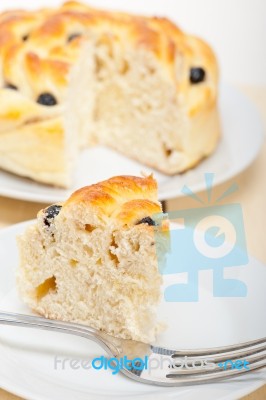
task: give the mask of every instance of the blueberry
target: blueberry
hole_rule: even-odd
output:
[[[49,106],[53,106],[57,104],[57,100],[56,99],[52,94],[48,93],[43,93],[41,94],[40,94],[37,100],[37,104],[38,103],[42,105]]]
[[[151,226],[155,226],[156,224],[154,220],[150,217],[146,217],[142,219],[138,222],[137,221],[137,225],[140,224],[147,224]]]
[[[205,80],[205,76],[206,74],[204,69],[200,67],[195,67],[190,69],[190,82],[193,84],[203,82]]]
[[[5,89],[6,88],[14,90],[18,90],[17,86],[14,85],[10,83],[8,83],[5,85]]]
[[[69,36],[67,39],[68,44],[70,42],[76,38],[80,37],[82,35],[79,33],[74,33],[70,35]]]
[[[57,205],[53,205],[44,210],[44,216],[45,214],[44,220],[44,224],[49,227],[50,227],[52,221],[59,213],[62,207],[63,206]]]

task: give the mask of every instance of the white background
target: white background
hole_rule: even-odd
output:
[[[219,60],[222,79],[235,84],[266,86],[266,0],[90,0],[89,4],[97,6],[148,14],[152,14],[168,16],[179,24],[186,31],[200,36],[208,41],[215,50]],[[20,7],[36,8],[40,6],[53,6],[61,3],[61,0],[0,0],[0,9]]]

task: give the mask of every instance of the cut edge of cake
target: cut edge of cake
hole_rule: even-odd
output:
[[[18,238],[20,261],[17,277],[18,290],[23,301],[34,311],[48,318],[85,324],[114,336],[146,342],[154,342],[160,325],[157,320],[157,309],[161,296],[162,277],[160,271],[167,247],[168,239],[168,232],[164,225],[158,223],[153,217],[162,215],[161,206],[157,199],[157,184],[151,176],[143,178],[128,176],[119,176],[78,190],[63,204],[53,205],[39,212],[37,222],[27,228],[25,233]]]

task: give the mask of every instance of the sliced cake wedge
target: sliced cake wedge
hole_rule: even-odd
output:
[[[163,260],[164,246],[156,246],[155,240],[161,237],[163,244],[167,242],[167,231],[163,225],[157,222],[154,216],[162,215],[161,205],[157,199],[157,183],[151,176],[147,177],[119,176],[78,190],[63,204],[55,204],[39,212],[37,222],[27,228],[26,232],[18,238],[20,253],[20,265],[18,271],[18,286],[22,299],[36,312],[46,317],[85,324],[118,337],[149,342],[154,341],[158,325],[156,319],[156,310],[160,297],[161,275],[159,270],[160,256]],[[155,250],[160,247],[160,254]]]

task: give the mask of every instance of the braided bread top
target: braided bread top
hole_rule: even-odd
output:
[[[152,176],[145,177],[125,176],[116,176],[104,181],[80,189],[73,193],[63,206],[63,208],[71,210],[78,206],[86,208],[92,208],[98,220],[106,221],[110,218],[123,225],[135,223],[146,217],[150,217],[154,214],[163,212],[160,204],[157,199],[157,183]]]
[[[83,225],[90,224],[94,224],[98,226],[105,225],[111,221],[116,225],[122,226],[143,223],[147,225],[154,225],[156,221],[152,220],[152,215],[161,215],[162,211],[161,205],[157,199],[157,181],[151,176],[144,177],[126,176],[116,176],[107,180],[88,186],[82,188],[74,192],[65,203],[61,204],[53,205],[39,212],[38,217],[42,224],[48,213],[52,219],[51,213],[56,211],[56,215],[60,212],[60,218],[64,219],[73,219],[80,222]]]
[[[162,66],[162,73],[176,85],[178,90],[187,96],[188,100],[191,104],[190,110],[191,114],[198,108],[198,104],[205,105],[215,101],[216,97],[217,69],[215,56],[210,48],[200,40],[185,34],[167,19],[154,17],[150,18],[130,15],[123,13],[96,10],[88,6],[75,1],[69,1],[56,9],[45,8],[37,11],[16,10],[0,13],[0,97],[1,109],[0,114],[1,130],[11,129],[15,126],[61,115],[66,92],[69,73],[71,66],[79,56],[81,45],[92,33],[102,35],[100,40],[107,41],[118,41],[122,48],[129,45],[143,48],[152,52],[158,59]],[[195,106],[195,91],[189,81],[189,68],[194,65],[203,67],[208,73],[208,79],[201,88],[196,95],[197,99]],[[181,61],[188,68],[183,68],[184,73],[179,76],[176,71]]]

